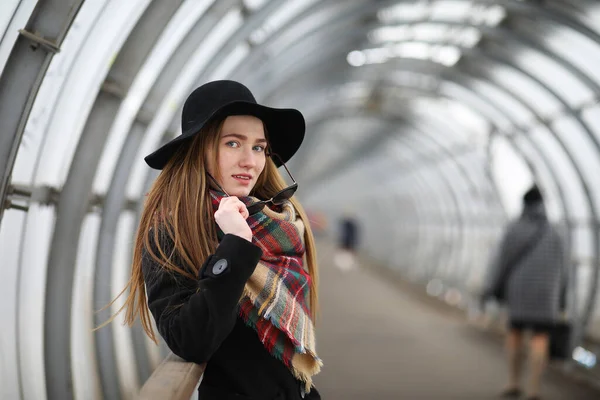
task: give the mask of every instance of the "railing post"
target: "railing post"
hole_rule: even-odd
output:
[[[187,362],[172,353],[163,360],[142,387],[137,400],[189,400],[197,386],[201,378],[205,368],[205,364],[200,365],[192,362]]]

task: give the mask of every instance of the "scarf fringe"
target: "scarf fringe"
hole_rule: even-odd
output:
[[[292,366],[290,369],[295,378],[304,382],[305,384],[305,390],[307,393],[310,392],[312,385],[312,376],[313,376],[319,373],[323,364],[319,358],[315,359],[308,355],[307,354],[295,353],[292,359]]]
[[[306,334],[303,336],[307,339],[307,343],[304,347],[297,340],[291,332],[280,324],[280,321],[274,318],[270,315],[266,317],[259,314],[259,317],[269,321],[276,328],[285,333],[292,343],[297,353],[301,354],[306,353],[310,354],[314,359],[319,359],[316,352],[312,346],[315,342],[314,333],[314,328],[309,317],[306,320],[305,325],[303,330]],[[258,308],[261,305],[256,302],[258,295],[249,290],[245,286],[242,298],[248,297],[253,305]],[[308,335],[311,337],[306,337]]]
[[[284,360],[281,353],[274,352],[272,351],[274,346],[263,342],[263,344],[267,350],[274,357],[286,365],[296,379],[305,383],[305,389],[307,393],[311,390],[312,384],[312,377],[320,372],[323,365],[322,361],[314,354],[309,353],[311,352],[303,353],[295,352],[291,361],[291,365],[287,365]],[[250,327],[253,328],[251,321],[249,319],[243,318],[245,324]]]
[[[294,343],[293,336],[283,327],[281,327],[278,320],[271,318],[271,316],[265,317],[259,314],[259,317],[268,321],[277,329],[285,333],[287,338],[292,342],[295,351],[291,361],[290,369],[295,377],[308,385],[306,389],[308,393],[312,383],[312,376],[318,374],[323,364],[321,360],[317,355],[315,350],[308,346],[302,347]],[[248,297],[252,304],[256,305],[256,301],[257,295],[249,290],[245,286],[243,293],[243,297]],[[269,346],[263,342],[268,351],[273,354],[273,345]],[[303,330],[306,332],[313,332],[313,328],[309,325],[309,329]],[[284,361],[279,355],[276,355],[277,360]],[[314,335],[309,341],[314,344]],[[245,320],[247,326],[251,321]]]

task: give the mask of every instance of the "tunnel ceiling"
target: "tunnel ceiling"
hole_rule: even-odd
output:
[[[304,192],[334,175],[328,149],[338,143],[348,152],[337,168],[351,164],[366,148],[368,156],[381,157],[376,148],[403,134],[451,136],[456,140],[440,142],[440,151],[471,145],[484,150],[491,137],[502,136],[513,142],[534,140],[516,135],[538,127],[571,158],[572,154],[554,125],[563,120],[576,126],[595,149],[599,148],[593,126],[580,116],[595,113],[598,73],[590,56],[598,52],[597,24],[592,23],[599,10],[595,2],[531,1],[310,1],[177,1],[167,4],[139,0],[122,7],[108,0],[92,3],[51,1],[35,6],[34,2],[8,1],[2,7],[4,33],[0,55],[4,103],[1,117],[3,132],[0,158],[1,196],[17,208],[20,200],[7,183],[60,188],[68,181],[69,171],[75,170],[77,150],[89,151],[80,179],[92,183],[91,192],[102,202],[117,168],[120,155],[130,155],[127,196],[133,204],[143,191],[149,173],[139,157],[179,132],[179,110],[187,94],[194,87],[211,79],[230,78],[245,82],[262,102],[276,106],[295,106],[303,111],[310,126],[305,144],[292,164],[311,157],[310,172],[299,165],[297,174],[312,184],[303,186]],[[349,115],[359,119],[384,119],[390,122],[360,142],[362,123],[341,127],[337,133],[317,134],[321,125]],[[551,166],[538,162],[539,174],[553,177]],[[423,134],[422,118],[429,119],[432,126]],[[48,191],[37,200],[52,202]],[[137,131],[137,145],[126,146]],[[440,123],[450,132],[440,133]]]
[[[3,0],[0,5],[0,205],[0,223],[6,239],[0,249],[8,265],[20,266],[3,274],[15,313],[11,314],[21,338],[12,355],[20,360],[21,369],[45,384],[20,387],[24,398],[70,398],[72,378],[77,393],[101,389],[107,399],[138,384],[157,357],[138,347],[120,359],[111,352],[128,335],[139,338],[141,331],[96,333],[94,354],[81,353],[97,361],[93,366],[76,369],[77,357],[69,357],[72,335],[82,349],[91,343],[81,332],[71,331],[71,323],[115,297],[110,288],[124,283],[128,252],[119,242],[131,236],[145,191],[156,176],[141,161],[152,149],[180,132],[180,110],[187,95],[199,84],[216,79],[236,79],[250,87],[259,102],[274,106],[299,108],[308,122],[304,146],[289,164],[300,185],[299,194],[310,208],[330,209],[342,200],[375,203],[374,219],[386,220],[385,208],[397,208],[407,224],[455,224],[474,226],[503,220],[506,215],[491,176],[491,164],[500,146],[511,148],[549,195],[552,217],[566,221],[580,259],[596,260],[599,254],[598,220],[600,189],[593,179],[600,166],[600,108],[598,101],[600,78],[600,6],[597,1],[522,0],[471,1],[275,0],[129,0],[65,1]],[[595,267],[587,296],[582,302],[588,321],[594,307],[598,271]],[[137,374],[119,378],[114,369],[137,364]],[[389,234],[376,245],[394,247]],[[77,298],[89,304],[89,309],[78,307]],[[88,374],[101,377],[85,385]],[[97,324],[107,313],[94,316]]]

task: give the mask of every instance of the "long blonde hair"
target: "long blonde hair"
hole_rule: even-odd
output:
[[[213,165],[218,169],[218,159],[219,137],[223,124],[222,120],[206,125],[187,145],[181,146],[156,179],[146,197],[135,239],[130,281],[121,293],[128,292],[125,302],[117,314],[125,309],[125,322],[132,327],[138,314],[143,328],[153,342],[157,341],[147,303],[146,290],[142,270],[142,256],[145,251],[166,270],[196,280],[201,266],[210,254],[214,253],[218,243],[216,228],[207,180],[206,157],[210,148],[214,159]],[[308,271],[311,277],[310,298],[311,317],[315,323],[318,309],[318,300],[317,289],[319,280],[314,239],[307,215],[298,201],[293,197],[291,201],[306,227],[304,237],[306,250],[305,259]],[[269,199],[286,186],[273,161],[268,157],[264,168],[251,194],[262,199]],[[174,245],[172,251],[166,253],[159,237],[159,231],[165,232]],[[173,255],[177,255],[177,262],[174,262]],[[155,245],[151,247],[150,236]],[[216,176],[221,175],[217,169]],[[158,255],[153,249],[158,249]]]

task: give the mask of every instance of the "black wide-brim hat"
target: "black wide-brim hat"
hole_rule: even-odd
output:
[[[234,115],[250,115],[259,118],[265,126],[271,152],[275,153],[286,163],[298,150],[303,140],[305,132],[305,122],[302,114],[297,109],[282,109],[269,107],[258,104],[249,89],[241,83],[229,80],[220,80],[207,83],[194,90],[185,101],[182,113],[182,134],[163,145],[158,149],[144,158],[147,164],[154,169],[162,169],[179,148],[189,142],[208,122]],[[279,167],[281,163],[274,157],[275,164]]]

